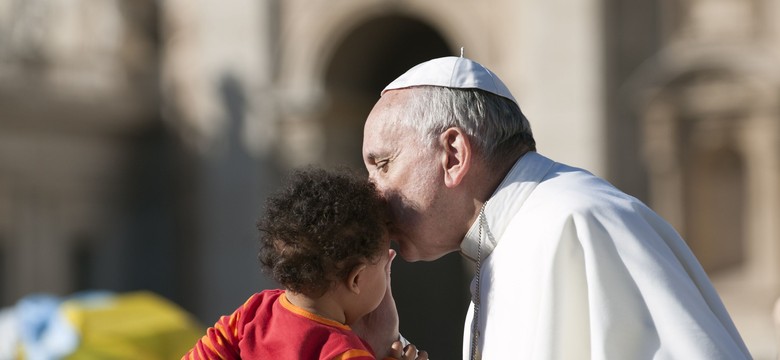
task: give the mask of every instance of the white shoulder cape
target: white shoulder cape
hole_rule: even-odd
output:
[[[480,293],[481,297],[479,351],[482,359],[747,359],[750,355],[717,294],[700,265],[685,243],[671,226],[638,200],[621,192],[606,182],[585,171],[556,163],[532,151],[518,161],[486,205],[482,245]],[[478,224],[477,220],[462,243],[463,255],[476,259]],[[472,302],[464,326],[463,359],[469,359],[471,340]]]

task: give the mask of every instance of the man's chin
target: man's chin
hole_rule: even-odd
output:
[[[397,252],[404,261],[409,262],[430,261],[434,261],[440,258],[446,254],[441,254],[437,255],[433,254],[422,254],[414,249],[410,249],[401,246]]]
[[[398,256],[399,256],[406,262],[415,262],[420,260],[415,256],[414,256],[408,251],[400,247],[397,251]]]
[[[420,257],[420,255],[415,249],[411,249],[403,246],[399,246],[397,253],[405,262],[416,262],[424,260]]]

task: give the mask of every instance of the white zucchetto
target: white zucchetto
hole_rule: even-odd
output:
[[[386,91],[427,85],[461,89],[472,88],[483,90],[512,100],[516,105],[517,102],[503,82],[494,73],[475,61],[462,57],[448,56],[427,61],[413,67],[389,84],[381,93],[383,95]]]

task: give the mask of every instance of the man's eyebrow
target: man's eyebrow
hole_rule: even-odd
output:
[[[366,155],[366,159],[372,162],[376,161],[377,159],[382,157],[382,155],[375,152],[370,152]]]

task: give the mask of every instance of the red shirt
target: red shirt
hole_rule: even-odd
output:
[[[230,316],[222,316],[216,324],[196,343],[195,347],[182,357],[182,360],[221,359],[267,359],[374,360],[373,352],[368,344],[351,331],[350,327],[335,321],[321,317],[296,306],[288,301],[283,290],[267,290],[252,296]]]

